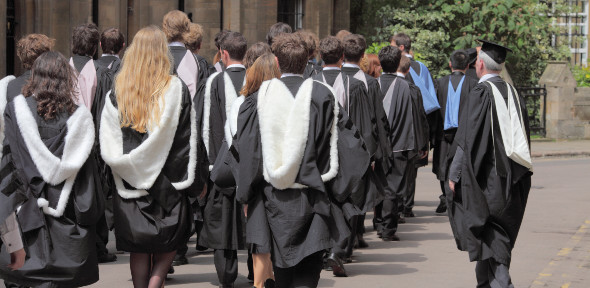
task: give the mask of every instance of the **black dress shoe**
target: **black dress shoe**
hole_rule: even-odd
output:
[[[170,266],[169,271],[168,269],[168,274],[174,274],[175,272],[175,270],[173,266]]]
[[[397,235],[394,234],[389,236],[384,236],[383,235],[382,240],[387,242],[392,241],[400,241],[400,239]]]
[[[103,253],[105,254],[98,255],[98,262],[101,263],[105,263],[114,262],[117,260],[117,256],[115,254],[111,253]]]
[[[332,269],[333,275],[339,277],[347,277],[347,274],[342,261],[335,253],[330,253],[328,257],[327,258],[327,263]]]
[[[442,214],[446,212],[447,208],[447,206],[445,200],[441,199],[439,204],[435,212],[438,214]]]
[[[400,214],[398,220],[398,224],[402,224],[406,223],[406,222],[405,218],[403,214]]]
[[[358,248],[365,248],[369,247],[368,243],[365,241],[362,234],[358,234],[357,237],[357,244]]]
[[[174,258],[173,263],[172,261],[172,266],[179,266],[188,264],[188,260],[185,255],[176,255]]]
[[[404,212],[404,217],[411,217],[409,218],[415,217],[415,214],[411,211],[407,212]]]
[[[264,288],[275,288],[275,282],[274,280],[269,278],[269,279],[266,280],[264,284]]]

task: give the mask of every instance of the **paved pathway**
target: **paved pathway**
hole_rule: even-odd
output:
[[[534,159],[535,172],[524,222],[514,252],[511,272],[515,287],[590,287],[590,158]],[[336,278],[329,272],[322,272],[320,287],[475,287],[474,264],[469,262],[466,253],[458,251],[455,247],[447,217],[434,215],[434,210],[438,202],[439,186],[430,170],[431,166],[419,170],[415,212],[418,217],[411,219],[405,224],[400,225],[399,234],[401,242],[382,242],[377,238],[370,225],[370,218],[366,223],[370,248],[356,251],[353,263],[345,265],[351,277],[345,278]],[[215,287],[217,283],[211,252],[200,253],[190,252],[188,265],[177,267],[176,272],[166,284],[171,287]],[[128,265],[128,254],[122,254],[116,263],[100,265],[101,281],[90,287],[132,287]],[[239,279],[235,282],[238,288],[250,287],[246,279],[246,255],[240,253]],[[114,249],[112,241],[109,246]]]

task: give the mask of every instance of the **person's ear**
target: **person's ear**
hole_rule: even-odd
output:
[[[280,71],[280,65],[277,57],[276,56],[274,57],[276,62],[277,68],[278,66]]]
[[[449,68],[452,69],[452,65],[450,60],[449,63]]]

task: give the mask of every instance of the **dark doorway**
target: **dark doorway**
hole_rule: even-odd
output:
[[[6,35],[6,71],[7,75],[14,75],[15,71],[15,49],[16,21],[16,17],[15,0],[7,0],[7,12]]]
[[[288,24],[295,30],[302,28],[303,16],[304,16],[303,9],[303,0],[286,0],[282,1],[278,1],[277,10],[277,22],[283,22]]]

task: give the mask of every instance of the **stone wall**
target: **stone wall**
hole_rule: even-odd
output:
[[[250,44],[265,40],[266,34],[271,25],[277,22],[277,0],[184,0],[184,12],[192,14],[193,22],[201,24],[204,30],[203,41],[199,54],[211,61],[215,53],[214,36],[219,30],[223,21],[223,28],[241,32],[248,40]],[[56,50],[69,57],[71,49],[71,33],[74,26],[92,21],[92,0],[16,0],[16,19],[17,23],[16,40],[30,33],[42,33],[56,39]],[[133,35],[142,28],[149,25],[161,26],[163,16],[170,10],[178,9],[179,1],[173,0],[98,0],[98,24],[101,31],[111,27],[118,27],[125,35],[127,44],[131,43]],[[334,33],[341,29],[349,29],[350,21],[350,0],[315,0],[313,1],[303,1],[304,5],[303,28],[308,29],[323,37]],[[6,0],[0,0],[0,59],[6,59]],[[16,59],[15,75],[20,75],[23,71],[18,59]],[[6,63],[2,60],[0,64],[0,77],[6,74]],[[223,2],[223,13],[220,11]]]
[[[547,90],[546,125],[547,138],[558,139],[590,139],[590,88],[582,87],[578,88],[574,77],[567,62],[554,61],[549,63],[539,82],[541,86],[545,85]]]

